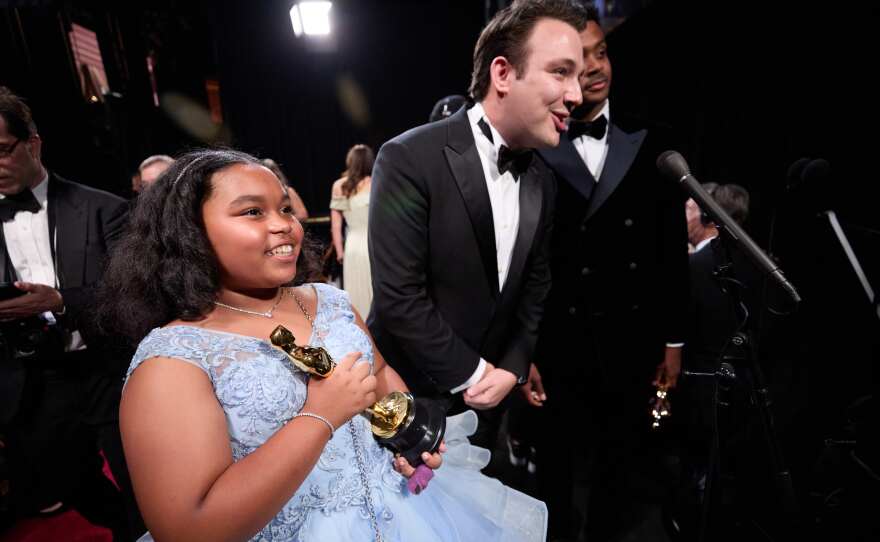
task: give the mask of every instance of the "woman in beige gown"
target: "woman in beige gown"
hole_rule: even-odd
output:
[[[372,299],[372,289],[367,234],[371,176],[374,158],[373,150],[366,145],[359,144],[354,146],[348,151],[346,159],[346,169],[341,178],[333,184],[330,206],[331,210],[331,233],[338,261],[343,264],[343,288],[349,295],[353,306],[365,319],[369,311]],[[343,220],[346,225],[346,234],[343,245]]]

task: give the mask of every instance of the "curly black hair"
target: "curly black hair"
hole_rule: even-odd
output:
[[[125,233],[114,247],[98,295],[98,316],[102,332],[123,335],[136,344],[152,329],[176,319],[191,321],[200,319],[211,310],[220,286],[220,275],[218,262],[206,234],[202,216],[202,204],[212,194],[212,174],[236,164],[253,164],[263,166],[257,158],[239,151],[223,149],[209,149],[190,152],[181,156],[140,196],[131,212]],[[313,242],[303,242],[294,284],[314,275],[317,264]]]

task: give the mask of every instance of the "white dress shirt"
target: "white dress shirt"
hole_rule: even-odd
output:
[[[29,283],[47,285],[57,289],[59,287],[52,252],[54,241],[50,236],[48,218],[48,173],[40,183],[31,190],[41,209],[36,212],[18,211],[12,220],[3,222],[3,230],[7,252],[18,279]],[[67,351],[83,349],[85,345],[79,332],[75,331],[68,337]],[[46,311],[40,316],[52,325],[57,321],[51,311]]]
[[[499,148],[506,144],[499,132],[492,125],[479,102],[467,112],[486,181],[492,211],[496,251],[496,259],[499,290],[502,290],[505,283],[518,230],[519,220],[519,183],[510,170],[500,175],[497,164]],[[489,127],[493,136],[491,142],[477,124],[482,118]]]
[[[698,243],[697,244],[694,248],[694,253],[696,253],[700,251],[714,239],[718,236],[714,235],[705,239],[704,239]]]
[[[511,171],[501,174],[497,168],[498,153],[501,146],[506,144],[502,136],[494,127],[486,115],[481,103],[478,103],[467,111],[477,150],[481,163],[488,191],[493,218],[499,291],[504,288],[519,227],[519,198],[520,184]],[[481,358],[477,368],[471,377],[463,384],[451,390],[452,394],[462,391],[475,384],[483,377],[487,361]],[[478,123],[482,118],[489,127],[492,134],[492,140],[486,137]]]
[[[603,114],[608,122],[608,128],[602,138],[597,139],[585,134],[571,141],[579,155],[596,181],[598,181],[602,171],[608,151],[608,135],[610,128],[610,109],[609,102],[607,99],[597,118]]]
[[[57,280],[52,255],[52,247],[49,232],[47,205],[48,174],[32,191],[41,209],[36,212],[18,211],[12,220],[3,222],[3,229],[8,253],[19,280],[31,283],[48,285],[57,288]]]
[[[52,245],[49,236],[49,215],[46,211],[48,200],[49,176],[47,175],[32,191],[41,209],[35,213],[24,211],[17,212],[12,220],[3,223],[3,234],[6,240],[6,249],[19,280],[36,284],[46,284],[56,289],[58,285],[55,275],[55,265],[52,261]]]

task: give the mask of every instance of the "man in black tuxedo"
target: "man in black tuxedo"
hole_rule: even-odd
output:
[[[691,371],[715,371],[717,361],[732,334],[736,331],[742,316],[732,297],[721,288],[729,290],[734,284],[721,282],[716,272],[717,267],[729,261],[735,265],[736,280],[747,290],[739,288],[737,293],[749,307],[754,306],[754,295],[761,278],[751,262],[746,261],[738,251],[727,251],[720,241],[717,227],[693,199],[687,199],[685,206],[689,243],[695,248],[689,257],[690,279],[690,298],[687,322],[685,356]],[[749,193],[737,184],[704,183],[703,187],[713,198],[738,224],[743,225],[749,214]]]
[[[92,344],[87,332],[93,297],[92,285],[100,278],[104,258],[112,241],[122,230],[128,203],[116,196],[61,179],[46,170],[41,161],[42,142],[26,104],[7,89],[0,87],[0,254],[0,272],[8,295],[21,294],[0,302],[0,428],[10,475],[10,500],[15,515],[51,514],[72,506],[93,521],[108,525],[118,534],[123,515],[121,495],[101,473],[102,462],[98,452],[99,438],[119,480],[127,480],[118,439],[113,437],[122,368],[113,365],[125,362],[103,356],[98,344]]]
[[[653,393],[652,384],[673,387],[679,374],[687,295],[687,238],[680,189],[659,176],[654,161],[669,145],[661,130],[634,121],[609,105],[611,70],[605,39],[595,9],[589,9],[589,22],[581,35],[585,68],[582,84],[583,103],[575,112],[558,148],[541,150],[541,155],[556,174],[559,187],[551,250],[552,285],[535,358],[547,393],[545,435],[540,441],[538,469],[543,496],[549,505],[552,537],[575,537],[578,532],[573,516],[572,479],[579,469],[586,473],[589,493],[586,527],[590,540],[607,540],[640,521],[640,503],[645,501],[653,466],[644,447],[651,423],[648,402]]]
[[[551,172],[530,149],[557,145],[570,110],[581,101],[578,78],[582,65],[578,32],[585,22],[582,10],[565,1],[518,2],[498,12],[482,32],[476,45],[470,94],[476,103],[444,120],[413,129],[386,143],[380,150],[374,168],[370,212],[369,241],[374,297],[368,324],[379,349],[415,393],[444,400],[448,408],[464,408],[462,402],[482,412],[477,443],[490,447],[498,416],[484,412],[500,403],[517,382],[525,381],[546,294],[550,285],[548,252],[555,188]]]
[[[728,249],[719,237],[719,230],[693,199],[687,199],[685,206],[689,242],[694,248],[689,256],[690,284],[684,366],[691,372],[714,373],[718,368],[719,359],[724,351],[734,353],[728,342],[740,326],[743,315],[737,300],[746,304],[750,312],[755,308],[756,291],[761,283],[761,277],[754,266],[738,251]],[[703,438],[702,447],[707,448],[710,428],[714,382],[693,380],[681,389],[685,399],[694,405],[688,409],[690,445]],[[749,193],[743,188],[734,184],[703,183],[703,189],[742,227],[749,214]],[[719,266],[733,264],[729,280],[722,278],[718,271]],[[754,313],[751,319],[753,325],[758,317]],[[736,296],[731,295],[735,289]]]
[[[763,282],[762,274],[745,255],[729,242],[723,242],[715,224],[693,199],[688,199],[685,205],[689,243],[695,248],[689,256],[690,290],[684,352],[683,367],[691,373],[715,374],[724,356],[739,371],[739,362],[747,352],[731,342],[733,334],[742,331],[754,339],[757,323],[762,320],[759,304]],[[676,401],[678,424],[686,435],[681,444],[682,487],[676,520],[685,539],[697,539],[714,434],[718,429],[717,381],[707,376],[690,376],[684,381]],[[741,227],[749,215],[749,194],[744,188],[734,184],[703,183],[703,188]],[[761,343],[773,327],[773,320],[765,319]],[[772,288],[767,292],[771,297],[773,306],[777,306],[779,290]],[[740,302],[749,312],[748,327],[742,327],[744,313]],[[721,443],[727,437],[722,432]]]

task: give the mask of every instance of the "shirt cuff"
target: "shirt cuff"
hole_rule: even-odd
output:
[[[465,382],[459,386],[449,391],[452,393],[457,393],[465,390],[480,381],[485,371],[487,362],[482,358],[480,358],[479,363],[476,369],[470,378]]]
[[[683,347],[685,343],[681,342],[682,343],[666,343],[666,347],[671,348],[681,348]]]

